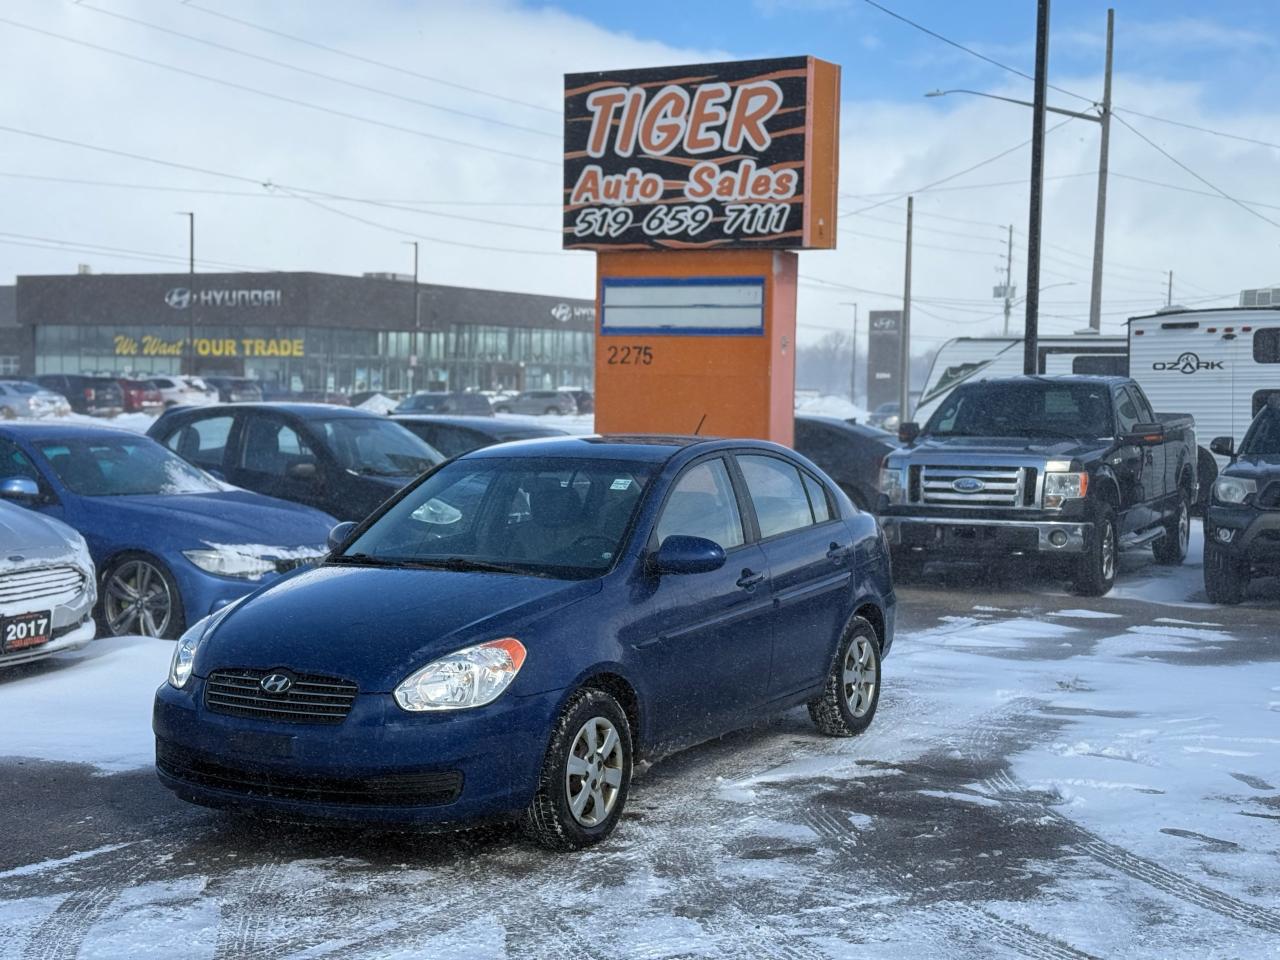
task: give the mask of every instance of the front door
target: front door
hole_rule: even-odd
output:
[[[262,494],[322,508],[324,497],[324,465],[301,432],[277,415],[255,413],[244,415],[237,454],[233,459],[228,478],[231,483]]]

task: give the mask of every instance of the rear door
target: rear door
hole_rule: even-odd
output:
[[[1128,533],[1143,529],[1155,521],[1152,506],[1153,489],[1157,489],[1161,481],[1153,478],[1155,473],[1155,462],[1151,447],[1135,443],[1121,443],[1117,452],[1118,461],[1113,468],[1121,487],[1122,514],[1118,519],[1120,534]],[[1142,422],[1142,415],[1129,389],[1121,387],[1114,392],[1117,437],[1123,438],[1132,436],[1138,424]]]
[[[831,493],[821,481],[788,459],[765,453],[739,453],[735,457],[768,565],[775,607],[773,651],[769,697],[781,698],[823,682],[837,638],[851,610],[852,536],[836,513]]]
[[[180,425],[163,439],[164,445],[187,461],[225,480],[229,476],[228,451],[231,446],[235,417],[231,412],[217,412],[187,418],[181,421]]]

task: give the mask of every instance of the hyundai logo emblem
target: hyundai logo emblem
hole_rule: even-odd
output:
[[[189,307],[191,299],[191,291],[189,288],[177,287],[169,290],[165,295],[164,300],[166,304],[175,309],[181,310]]]
[[[979,492],[985,489],[985,484],[982,480],[972,477],[965,477],[954,480],[951,487],[957,492],[964,493],[974,493]]]
[[[291,687],[293,683],[293,679],[287,675],[279,673],[273,673],[261,679],[260,684],[261,689],[266,692],[272,694],[282,694],[288,691]]]

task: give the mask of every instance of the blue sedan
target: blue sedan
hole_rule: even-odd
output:
[[[321,559],[332,518],[317,510],[234,488],[197,469],[146,436],[117,428],[55,424],[15,424],[0,426],[0,481],[25,477],[27,484],[9,484],[4,494],[70,525],[84,536],[101,581],[99,619],[108,633],[177,637],[189,625],[299,565]]]
[[[805,458],[766,442],[657,437],[565,437],[480,449],[439,466],[361,524],[334,528],[334,550],[323,565],[291,575],[192,627],[177,644],[168,681],[157,693],[153,717],[160,780],[187,801],[294,817],[450,825],[485,818],[520,819],[534,839],[557,850],[581,847],[606,838],[619,820],[637,757],[650,760],[803,703],[825,735],[852,736],[870,725],[879,699],[882,659],[893,641],[895,606],[886,548],[877,525]]]

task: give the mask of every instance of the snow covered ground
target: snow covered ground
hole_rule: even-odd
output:
[[[943,571],[900,589],[901,623],[876,721],[867,735],[847,741],[816,737],[803,710],[671,758],[637,779],[626,819],[610,842],[579,855],[551,856],[503,829],[448,836],[359,833],[242,821],[174,801],[150,774],[149,699],[164,675],[171,645],[144,639],[98,641],[85,651],[0,676],[0,810],[7,836],[0,848],[0,957],[504,958],[549,957],[901,958],[1280,957],[1280,591],[1265,582],[1245,607],[1204,606],[1200,567],[1156,568],[1146,555],[1126,556],[1121,591],[1097,601],[1061,595],[1052,581],[961,578]]]

